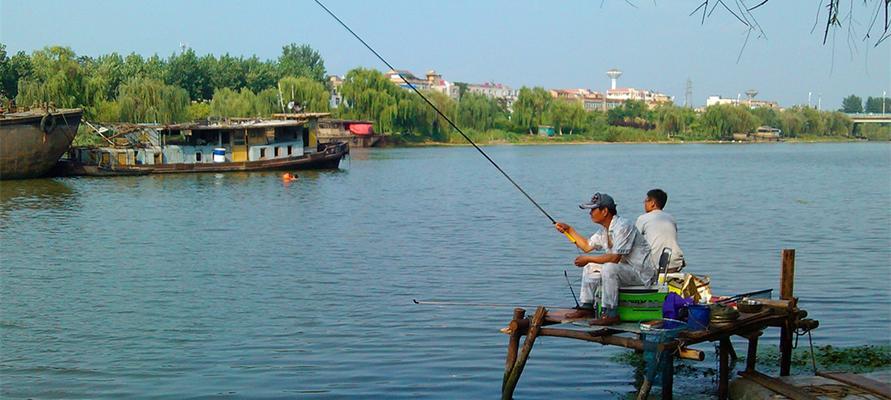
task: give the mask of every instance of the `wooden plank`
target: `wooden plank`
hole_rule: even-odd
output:
[[[505,364],[505,370],[503,378],[502,391],[506,385],[511,372],[512,372],[517,356],[519,345],[520,332],[514,331],[510,333],[510,334],[506,359]],[[521,308],[514,308],[512,323],[525,318],[525,310]]]
[[[850,373],[817,372],[817,375],[851,385],[868,391],[872,393],[886,398],[891,399],[891,386],[887,383],[878,381],[862,376]]]
[[[745,371],[739,373],[741,376],[777,393],[787,397],[792,400],[816,400],[817,397],[800,388],[771,377],[767,376],[756,371]]]
[[[729,339],[725,337],[721,339],[719,349],[719,370],[718,393],[718,397],[720,400],[724,400],[728,399],[729,389],[729,376],[730,372],[729,351]]]

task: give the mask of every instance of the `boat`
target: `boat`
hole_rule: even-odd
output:
[[[324,118],[319,121],[319,142],[335,142],[339,141],[348,142],[351,148],[361,148],[376,147],[384,144],[384,136],[373,131],[373,121],[361,120],[348,120],[340,119]]]
[[[342,142],[318,143],[316,133],[318,116],[306,115],[304,117],[285,120],[271,119],[235,119],[166,125],[148,124],[118,124],[113,130],[96,131],[108,144],[103,146],[75,147],[69,153],[70,158],[62,168],[61,175],[111,176],[206,172],[323,169],[337,169],[341,160],[349,151],[349,144]]]
[[[82,109],[56,109],[49,108],[14,112],[0,112],[0,180],[37,178],[46,175],[69,148],[77,132],[83,113]]]

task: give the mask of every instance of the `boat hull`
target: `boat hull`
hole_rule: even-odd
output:
[[[280,170],[335,169],[339,168],[340,161],[348,152],[349,146],[344,143],[322,144],[323,150],[306,156],[267,160],[238,162],[178,164],[165,164],[130,166],[99,167],[73,164],[63,167],[64,171],[58,173],[62,176],[126,176],[152,174],[194,173],[209,172],[226,172],[249,171]]]
[[[46,175],[69,148],[76,134],[82,115],[82,111],[78,109],[55,112],[51,117],[54,121],[47,121],[44,116],[36,113],[30,113],[26,115],[0,118],[0,180],[37,178]]]

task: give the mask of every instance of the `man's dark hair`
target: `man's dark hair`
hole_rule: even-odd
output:
[[[606,208],[611,215],[615,216],[617,215],[617,211],[615,205],[610,205],[612,206],[604,207],[600,207],[602,208]]]
[[[663,209],[664,208],[668,198],[667,193],[662,190],[657,188],[658,189],[652,189],[647,192],[647,196],[655,201],[659,209]]]

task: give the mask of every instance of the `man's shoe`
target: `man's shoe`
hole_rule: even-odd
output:
[[[566,314],[565,317],[567,319],[588,319],[594,317],[594,310],[585,308],[579,308],[574,311]]]
[[[620,322],[620,318],[617,316],[603,316],[600,318],[594,319],[589,321],[589,325],[606,326],[612,325],[616,324]]]

